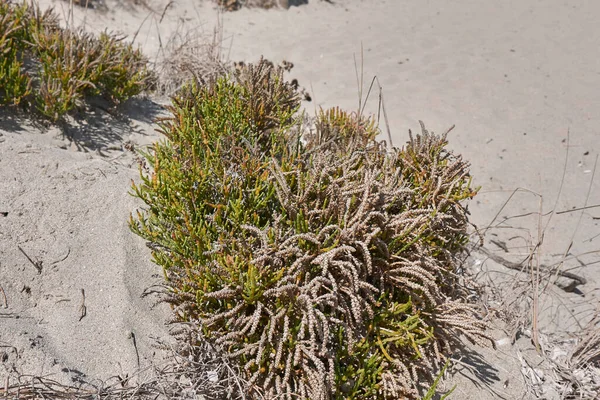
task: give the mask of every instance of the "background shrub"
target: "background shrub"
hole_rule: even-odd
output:
[[[460,202],[476,195],[470,184],[468,164],[445,149],[446,135],[437,136],[424,129],[402,149],[389,148],[374,139],[379,132],[373,120],[336,109],[320,112],[311,130],[300,126],[298,93],[283,78],[283,70],[264,61],[242,68],[237,74],[201,86],[192,84],[173,98],[172,117],[160,122],[166,138],[145,155],[147,166],[141,184],[132,186],[134,194],[145,202],[148,208],[130,219],[131,229],[149,242],[155,263],[162,265],[177,319],[198,324],[207,340],[220,346],[243,370],[253,392],[290,399],[378,399],[415,398],[422,394],[451,352],[460,347],[460,335],[472,341],[489,340],[473,308],[465,303],[457,257],[466,242],[467,212]]]
[[[147,67],[147,61],[140,51],[134,50],[130,44],[123,43],[123,39],[104,32],[98,38],[79,30],[63,29],[59,27],[56,17],[50,9],[42,14],[37,7],[24,3],[16,5],[6,0],[0,0],[0,104],[33,106],[45,117],[53,121],[57,121],[70,111],[82,106],[85,100],[92,96],[102,96],[113,104],[119,103],[151,86],[153,78]]]

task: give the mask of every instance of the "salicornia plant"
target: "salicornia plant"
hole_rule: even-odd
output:
[[[389,148],[375,139],[379,132],[373,119],[335,109],[320,112],[311,128],[300,126],[299,97],[293,87],[284,81],[282,70],[264,61],[204,85],[191,84],[174,97],[170,117],[159,122],[166,139],[155,144],[145,157],[141,183],[133,185],[133,191],[147,206],[130,219],[131,229],[149,242],[155,262],[163,268],[176,318],[199,325],[204,337],[221,348],[240,365],[249,384],[247,390],[271,398],[323,400],[328,399],[383,399],[416,398],[425,392],[451,352],[460,347],[460,335],[475,342],[489,339],[475,309],[464,301],[457,258],[467,240],[467,211],[461,202],[474,196],[467,163],[446,150],[446,135],[437,136],[423,128],[403,149]]]

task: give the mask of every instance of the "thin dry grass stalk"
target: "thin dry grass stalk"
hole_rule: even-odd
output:
[[[564,253],[558,261],[550,263],[540,263],[544,237],[554,215],[565,212],[555,212],[560,196],[560,189],[552,210],[544,214],[542,210],[542,196],[527,189],[519,188],[514,190],[487,228],[477,232],[480,236],[480,243],[474,246],[474,250],[502,266],[506,267],[509,271],[496,271],[493,279],[488,272],[483,275],[488,280],[485,295],[484,307],[505,323],[505,330],[514,343],[519,336],[524,335],[529,338],[544,361],[535,369],[528,367],[530,374],[523,374],[529,389],[541,397],[549,389],[557,391],[562,399],[584,399],[600,398],[600,319],[593,305],[585,298],[587,279],[567,267],[568,262],[575,261],[585,266],[582,256],[599,253],[595,250],[575,255],[570,254],[574,244],[575,235],[582,221],[580,217]],[[539,202],[538,210],[499,219],[500,215],[520,192],[535,195]],[[535,218],[536,234],[531,236],[529,229],[507,224],[511,220],[523,219],[528,217]],[[484,247],[483,233],[494,230],[495,239],[489,240],[506,258]],[[526,249],[518,262],[506,259],[515,257],[512,251],[516,248]],[[563,176],[565,180],[569,145],[567,137],[567,146]],[[515,247],[513,240],[523,242],[526,246]],[[590,191],[588,187],[588,194],[581,210],[587,206]],[[510,233],[506,236],[500,234],[500,229]],[[500,237],[508,237],[504,243]]]
[[[564,364],[557,364],[557,369],[561,378],[560,382],[563,387],[563,399],[584,399],[582,398],[596,399],[600,397],[600,315],[596,315],[577,336],[575,345],[572,348]]]
[[[569,364],[578,367],[584,367],[590,365],[595,365],[600,368],[600,316],[596,316],[586,327],[581,334],[577,344],[574,348],[569,356]]]
[[[226,74],[231,71],[232,65],[224,58],[223,47],[222,29],[217,25],[210,36],[198,29],[184,31],[181,24],[160,52],[156,65],[158,80],[157,90],[161,95],[172,96],[187,83],[194,81],[201,83],[206,83]]]

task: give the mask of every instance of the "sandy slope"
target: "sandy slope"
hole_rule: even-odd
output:
[[[21,372],[40,374],[55,373],[65,368],[92,377],[106,377],[130,372],[137,367],[137,355],[130,333],[134,334],[141,364],[146,364],[153,352],[150,336],[165,336],[164,320],[168,315],[164,306],[152,309],[152,299],[140,299],[142,291],[157,281],[151,274],[161,272],[153,268],[143,242],[129,232],[126,219],[137,203],[128,193],[131,180],[138,175],[132,155],[121,151],[104,150],[102,157],[91,149],[84,151],[75,144],[61,140],[56,131],[42,133],[26,125],[10,132],[2,125],[3,133],[0,151],[0,168],[2,175],[0,208],[9,214],[0,221],[0,282],[7,296],[8,309],[1,309],[0,345],[9,345],[18,348],[19,358],[10,347],[3,348]],[[41,272],[28,260],[19,247],[35,262],[41,262]],[[20,318],[7,317],[8,312]],[[82,303],[86,308],[82,318]],[[125,141],[130,133],[123,133]]]
[[[361,64],[360,49],[364,47],[364,92],[375,74],[382,86],[394,144],[405,142],[408,128],[418,131],[418,119],[438,133],[456,123],[457,127],[450,135],[451,147],[471,161],[476,182],[484,188],[471,207],[474,223],[486,227],[513,189],[524,186],[544,196],[543,210],[550,211],[561,186],[568,130],[570,135],[569,157],[558,211],[584,205],[600,143],[600,60],[597,56],[600,34],[596,21],[600,3],[570,3],[556,0],[488,2],[472,1],[337,0],[336,5],[318,1],[288,10],[247,10],[221,15],[209,4],[183,0],[172,3],[161,18],[166,2],[155,0],[146,7],[109,2],[107,13],[76,10],[73,20],[93,31],[119,30],[133,37],[153,58],[174,32],[196,29],[209,35],[216,23],[223,25],[225,50],[231,60],[256,61],[261,54],[275,61],[286,59],[296,64],[292,75],[311,91],[314,101],[306,104],[309,113],[321,105],[357,109],[358,99],[354,56]],[[0,283],[6,292],[10,307],[0,313],[17,313],[20,319],[0,317],[0,344],[15,346],[23,357],[16,362],[23,373],[49,373],[68,367],[97,378],[133,371],[138,362],[129,332],[134,331],[142,365],[152,356],[151,336],[165,336],[166,309],[150,307],[153,301],[139,298],[158,270],[151,262],[143,242],[128,232],[125,219],[137,204],[127,193],[130,179],[138,177],[132,154],[106,149],[99,155],[97,149],[131,140],[140,146],[156,139],[143,104],[131,108],[138,113],[127,123],[89,127],[77,133],[79,150],[52,131],[43,134],[19,121],[0,120],[0,211],[10,212],[0,219]],[[598,249],[600,208],[555,216],[547,230],[543,249],[546,260],[557,260],[573,237],[572,255]],[[523,398],[524,386],[514,349],[501,348],[501,353],[482,353],[494,369],[483,371],[495,393],[462,380],[455,398],[465,398],[470,390],[481,398]],[[578,295],[563,295],[563,301],[585,300],[586,312],[598,302],[598,254],[591,254],[566,264],[588,279]],[[525,240],[507,241],[515,232],[536,239],[536,219],[516,219],[510,223],[528,230],[492,231],[509,244],[512,253],[525,253]],[[537,211],[539,199],[533,195],[519,195],[499,217]],[[548,332],[575,326],[566,318],[546,321]],[[45,263],[40,275],[16,246]],[[600,203],[598,177],[591,186],[588,205]],[[87,316],[79,321],[80,289],[86,292]],[[376,114],[378,90],[373,91],[365,109]],[[64,3],[56,2],[59,12]]]

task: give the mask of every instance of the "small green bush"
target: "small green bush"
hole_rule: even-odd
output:
[[[29,8],[24,4],[20,6],[14,6],[9,2],[2,0],[0,3],[0,100],[1,104],[9,104],[16,105],[20,104],[23,99],[31,93],[31,79],[23,72],[23,64],[24,52],[27,46],[27,43],[30,38],[28,24],[42,20],[47,21],[47,14],[39,19],[33,19]]]
[[[449,354],[461,346],[460,335],[472,341],[486,341],[485,327],[471,306],[465,303],[457,257],[466,242],[467,211],[460,203],[476,194],[470,186],[468,164],[445,149],[446,135],[437,136],[424,129],[402,149],[390,149],[375,139],[379,132],[374,120],[335,109],[320,112],[312,129],[300,126],[299,97],[294,88],[283,80],[282,70],[263,62],[245,67],[236,75],[219,79],[205,86],[190,85],[173,99],[172,116],[159,123],[166,138],[145,154],[146,166],[140,185],[133,185],[133,194],[143,200],[148,208],[130,219],[131,230],[150,242],[154,261],[163,267],[172,305],[179,320],[198,324],[206,339],[218,345],[241,366],[250,385],[249,391],[269,398],[304,399],[382,399],[417,398],[426,391]]]
[[[38,8],[25,3],[15,5],[6,0],[0,0],[0,104],[33,106],[45,117],[55,122],[71,111],[82,106],[85,100],[93,96],[102,96],[114,104],[121,102],[149,87],[152,82],[152,74],[147,68],[147,60],[138,50],[134,50],[130,44],[125,44],[122,39],[104,32],[99,38],[78,30],[74,31],[60,28],[57,22],[57,17],[49,10],[42,14]]]

